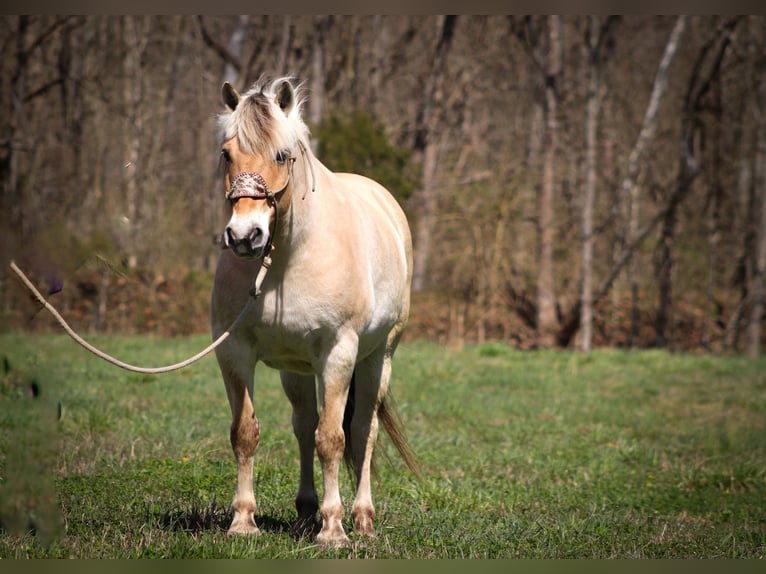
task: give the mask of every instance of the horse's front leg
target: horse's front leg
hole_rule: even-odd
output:
[[[253,487],[253,468],[254,454],[259,442],[259,424],[253,409],[253,376],[255,363],[252,351],[246,344],[232,339],[217,349],[216,353],[225,384],[232,415],[232,421],[230,429],[230,440],[237,464],[237,486],[232,505],[234,516],[227,534],[259,535],[260,533],[255,521],[256,502]]]
[[[321,411],[315,437],[316,447],[323,473],[324,491],[320,512],[322,519],[322,528],[316,539],[320,544],[341,546],[350,542],[342,526],[344,512],[339,487],[339,469],[345,446],[345,438],[343,428],[343,418],[351,379],[355,364],[358,345],[358,340],[355,334],[339,336],[336,344],[326,356],[323,365],[319,366],[319,383]]]
[[[317,524],[317,513],[319,509],[318,498],[314,480],[315,433],[318,422],[318,418],[315,379],[313,375],[305,376],[283,371],[280,374],[283,388],[292,406],[292,425],[298,443],[300,456],[300,481],[295,503],[298,514],[298,520],[293,529],[296,534],[302,534],[313,531]]]

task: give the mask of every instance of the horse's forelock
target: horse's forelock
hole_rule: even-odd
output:
[[[247,153],[263,153],[273,156],[279,151],[288,149],[293,150],[300,140],[307,140],[308,130],[300,115],[301,100],[296,97],[296,104],[287,116],[283,113],[275,102],[274,87],[281,79],[266,85],[258,82],[245,93],[234,111],[227,111],[218,117],[219,139],[225,141],[238,135],[240,147]]]

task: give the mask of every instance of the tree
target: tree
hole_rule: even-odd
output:
[[[636,182],[641,164],[642,157],[647,146],[655,132],[656,119],[661,99],[667,87],[667,78],[669,69],[677,51],[680,39],[686,27],[687,16],[679,16],[670,35],[661,61],[657,70],[650,99],[639,136],[628,160],[628,166],[627,173],[622,183],[620,192],[621,196],[629,198],[628,235],[628,242],[635,243],[639,234],[640,206],[640,188]],[[639,317],[638,313],[639,305],[638,282],[640,270],[637,264],[637,259],[633,259],[633,263],[629,269],[629,279],[631,286],[631,346],[635,346],[638,328]]]
[[[429,73],[419,102],[415,125],[415,132],[413,146],[417,159],[422,162],[422,187],[415,196],[414,253],[412,289],[416,291],[424,290],[427,282],[428,264],[431,253],[431,238],[437,207],[436,187],[437,151],[438,147],[434,138],[437,122],[437,107],[448,55],[454,33],[457,16],[439,16],[437,20],[438,31],[436,44],[429,66]]]
[[[681,112],[680,149],[679,169],[674,188],[668,196],[664,213],[659,247],[660,255],[657,271],[657,278],[659,293],[659,302],[655,325],[657,337],[656,344],[659,348],[667,345],[667,329],[671,319],[673,297],[672,290],[674,265],[673,248],[678,218],[678,210],[681,204],[688,195],[693,184],[700,172],[700,158],[701,150],[698,142],[701,129],[701,114],[705,106],[705,98],[709,95],[712,85],[719,73],[730,44],[730,37],[740,18],[733,18],[725,21],[717,28],[709,40],[702,46],[691,73]]]
[[[622,271],[631,261],[635,261],[633,257],[638,248],[659,223],[662,213],[658,213],[643,228],[639,228],[639,188],[636,184],[643,156],[655,132],[657,115],[662,97],[667,87],[667,77],[670,66],[678,49],[679,42],[686,25],[686,16],[678,16],[670,35],[656,73],[651,93],[639,134],[628,157],[627,168],[609,215],[613,219],[626,196],[630,199],[627,239],[622,249],[613,261],[610,271],[592,297],[591,306],[600,301],[611,289],[614,282]],[[560,346],[567,346],[576,332],[581,322],[582,299],[578,298],[565,315],[566,319],[558,332],[557,341]],[[637,280],[638,270],[635,266],[631,274],[632,308],[632,325],[631,333],[635,334],[638,304],[638,285]]]
[[[597,178],[598,170],[597,140],[600,109],[603,96],[601,68],[607,53],[617,18],[609,17],[602,23],[600,16],[589,16],[586,31],[586,52],[588,75],[588,85],[586,105],[585,134],[585,186],[582,210],[582,275],[580,325],[581,332],[580,347],[583,352],[588,352],[592,349],[593,293],[594,204],[596,197]]]
[[[754,358],[759,356],[761,347],[761,337],[766,295],[766,120],[761,116],[758,128],[758,135],[755,166],[755,187],[757,195],[757,222],[756,248],[751,291],[751,308],[746,335],[746,352],[748,356]],[[760,93],[761,107],[766,103],[762,87]]]
[[[240,86],[243,79],[243,69],[242,56],[251,18],[246,15],[239,15],[225,47],[215,40],[208,31],[202,16],[198,16],[197,20],[200,32],[205,45],[212,49],[220,58],[223,62],[223,68],[221,72],[219,86],[226,82],[234,86]],[[214,229],[220,218],[221,208],[220,178],[218,172],[213,172],[211,178],[209,201],[205,203],[204,216],[205,223],[208,230]],[[214,269],[217,259],[216,255],[212,253],[206,258],[205,265],[206,269]]]
[[[753,359],[761,354],[761,345],[762,327],[766,305],[766,112],[766,82],[759,74],[754,92],[758,108],[756,145],[754,167],[754,200],[756,226],[755,233],[755,248],[750,298],[750,313],[746,335],[746,354]],[[755,26],[755,44],[759,47],[757,59],[757,69],[762,70],[766,60],[763,54],[763,28]]]
[[[556,179],[556,156],[558,145],[558,104],[557,83],[561,68],[560,16],[548,16],[548,42],[545,60],[545,131],[543,147],[543,166],[538,220],[539,236],[539,262],[537,282],[537,316],[538,344],[544,347],[551,347],[555,342],[555,335],[558,325],[554,277],[554,263],[553,258],[555,231],[554,210]]]

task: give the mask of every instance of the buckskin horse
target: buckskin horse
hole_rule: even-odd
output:
[[[244,95],[225,82],[221,94],[226,109],[217,119],[222,171],[232,215],[226,225],[211,298],[211,326],[215,338],[228,327],[252,297],[251,310],[227,340],[215,350],[232,412],[230,437],[238,468],[230,534],[260,534],[255,518],[256,502],[253,486],[253,462],[260,431],[253,404],[254,370],[257,361],[280,371],[281,384],[292,406],[292,424],[299,448],[300,478],[295,503],[298,515],[296,526],[321,526],[316,541],[335,547],[349,542],[342,523],[344,510],[339,488],[339,468],[345,455],[357,481],[352,509],[354,534],[372,536],[375,511],[371,495],[371,462],[380,421],[410,469],[417,473],[415,460],[402,435],[387,394],[392,368],[392,359],[409,314],[412,265],[411,235],[404,213],[392,195],[381,185],[361,175],[331,172],[311,153],[308,130],[301,117],[300,87],[287,77],[272,81],[257,81]],[[324,488],[320,508],[313,472],[315,451],[320,461]],[[268,271],[256,293],[251,287],[254,277],[265,265]]]

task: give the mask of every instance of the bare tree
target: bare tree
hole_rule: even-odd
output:
[[[250,17],[246,15],[239,15],[225,47],[213,38],[207,28],[201,15],[197,20],[200,33],[204,43],[216,53],[223,62],[219,85],[227,81],[234,86],[240,86],[243,70],[242,55],[247,36],[247,31],[250,24]],[[205,228],[209,231],[215,229],[221,214],[220,180],[217,173],[213,173],[210,187],[209,200],[204,211]],[[206,268],[214,269],[216,258],[212,253],[205,261]],[[215,239],[217,234],[213,233]]]
[[[639,188],[636,184],[645,151],[655,132],[657,115],[662,97],[666,89],[668,71],[678,48],[680,39],[686,25],[686,16],[679,16],[671,33],[656,73],[650,97],[639,134],[628,158],[628,166],[609,215],[610,219],[614,217],[625,196],[630,198],[629,228],[624,246],[614,259],[609,273],[592,296],[591,307],[599,302],[610,290],[615,280],[625,267],[634,260],[635,252],[659,222],[664,210],[657,214],[641,229],[639,225],[638,209],[640,196]],[[565,320],[557,334],[557,341],[560,346],[567,346],[576,332],[581,323],[582,298],[578,297],[568,312],[564,314]],[[633,310],[634,319],[637,312],[637,282],[633,287]]]
[[[31,101],[44,95],[52,88],[60,84],[62,80],[60,74],[38,86],[30,86],[28,81],[33,55],[39,50],[43,49],[70,18],[57,18],[42,27],[34,26],[35,22],[31,16],[20,15],[8,23],[13,29],[13,54],[9,60],[12,64],[10,72],[10,80],[0,83],[4,90],[3,99],[6,105],[5,117],[0,124],[3,131],[0,142],[0,210],[3,226],[11,229],[16,233],[23,233],[23,190],[19,184],[20,176],[20,154],[31,149],[23,139],[33,137],[26,133],[28,114],[25,109]],[[46,23],[38,20],[40,24]]]
[[[709,40],[702,46],[692,70],[681,113],[680,167],[674,188],[667,198],[659,246],[660,256],[658,266],[659,303],[655,325],[657,336],[656,345],[663,348],[667,343],[667,329],[671,320],[673,299],[672,292],[674,265],[673,249],[679,209],[700,172],[700,156],[702,151],[698,142],[701,129],[700,116],[712,85],[719,73],[730,43],[730,36],[737,24],[739,18],[733,18],[725,21],[719,26]]]
[[[423,167],[422,185],[416,198],[415,215],[414,263],[412,287],[415,291],[423,290],[427,282],[428,262],[431,252],[431,239],[433,223],[437,208],[437,201],[435,185],[435,177],[437,165],[437,147],[434,135],[436,124],[436,109],[448,54],[452,42],[457,16],[439,16],[437,40],[423,92],[418,108],[415,135],[413,147],[422,159]]]
[[[596,192],[598,168],[597,153],[598,142],[597,138],[601,103],[603,97],[601,69],[613,27],[618,18],[609,17],[602,23],[600,16],[589,16],[586,28],[586,54],[588,74],[588,84],[585,125],[585,186],[582,210],[582,262],[581,309],[580,325],[581,331],[580,347],[583,352],[588,352],[592,349],[593,297],[593,257],[594,235],[593,215]]]
[[[292,40],[293,32],[293,26],[292,17],[288,15],[283,16],[282,30],[276,62],[276,72],[279,76],[283,76],[288,73],[289,65],[289,51]]]
[[[746,335],[746,352],[748,356],[754,358],[760,355],[762,326],[765,306],[764,301],[766,293],[766,122],[762,117],[759,125],[755,167],[755,181],[757,200],[760,208],[758,217],[756,249],[750,298],[751,302],[750,313]],[[762,106],[766,102],[761,95]]]
[[[543,146],[543,166],[538,218],[539,240],[539,257],[537,283],[537,316],[538,344],[544,347],[551,347],[555,342],[555,335],[558,324],[556,306],[553,257],[555,232],[554,209],[556,178],[556,156],[558,145],[558,104],[557,83],[561,68],[560,17],[556,15],[548,16],[548,42],[545,60],[545,132]]]
[[[762,327],[766,305],[766,82],[759,75],[755,91],[757,100],[757,135],[754,168],[754,191],[756,212],[755,249],[750,295],[750,314],[746,334],[746,354],[753,359],[761,354]],[[755,43],[759,46],[763,47],[763,30],[757,26]],[[757,60],[759,69],[763,67],[765,59],[761,50]]]
[[[123,28],[125,47],[123,92],[125,109],[125,142],[126,160],[124,164],[125,176],[125,208],[123,220],[127,229],[127,239],[125,247],[127,254],[127,263],[129,268],[135,268],[138,262],[139,237],[143,226],[140,204],[141,198],[141,181],[143,165],[141,138],[143,134],[144,114],[143,104],[144,94],[144,76],[142,66],[143,55],[147,45],[148,36],[144,27],[148,22],[147,17],[125,16],[123,22]]]
[[[668,71],[678,49],[679,43],[687,23],[687,17],[682,15],[678,17],[672,30],[656,73],[653,87],[640,132],[628,159],[628,165],[627,172],[622,182],[619,194],[620,198],[629,197],[628,243],[634,243],[639,234],[639,224],[640,188],[636,182],[645,150],[654,135],[656,127],[656,119],[662,97],[667,87],[668,81]],[[634,259],[629,271],[629,278],[631,285],[632,308],[631,317],[632,324],[630,337],[634,338],[638,329],[638,278],[640,274],[637,261]],[[631,344],[635,343],[634,339]]]

